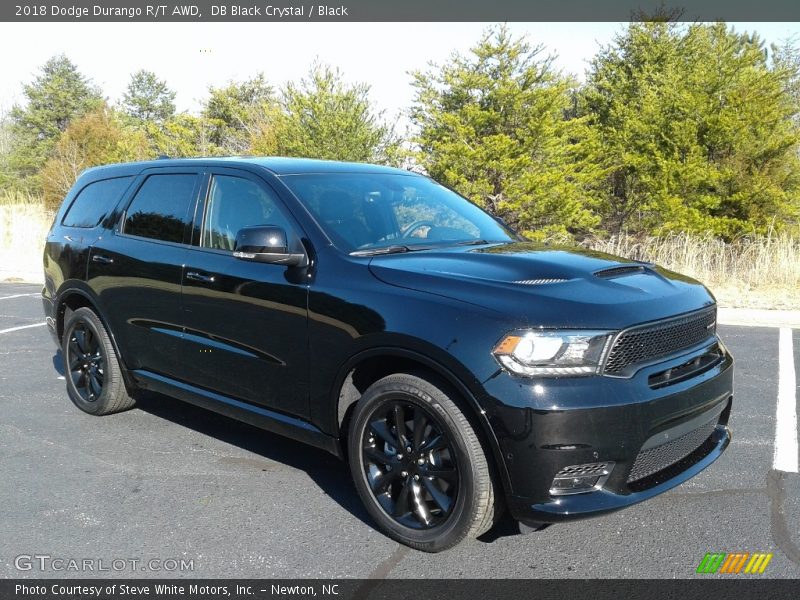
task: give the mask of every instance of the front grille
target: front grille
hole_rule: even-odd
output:
[[[699,448],[712,434],[718,422],[718,417],[715,418],[684,435],[662,445],[640,451],[629,474],[627,482],[631,483],[642,479],[659,472],[678,462]]]
[[[716,316],[716,308],[710,308],[687,315],[629,329],[618,335],[608,355],[604,368],[604,374],[619,375],[624,374],[629,367],[659,358],[696,345],[710,338],[715,334]]]

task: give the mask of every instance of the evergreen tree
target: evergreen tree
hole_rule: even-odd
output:
[[[132,118],[138,121],[151,122],[162,124],[175,115],[176,106],[174,102],[176,93],[170,89],[165,81],[161,80],[152,72],[142,69],[133,74],[130,82],[123,96],[122,106],[125,112]]]
[[[63,54],[48,60],[41,68],[40,72],[31,83],[24,86],[23,91],[26,101],[23,105],[14,106],[10,114],[14,139],[14,147],[9,158],[11,167],[19,178],[29,178],[30,187],[37,188],[39,183],[34,176],[48,158],[60,134],[65,131],[72,119],[79,117],[98,107],[102,101],[99,92],[89,80],[79,72],[76,66]]]
[[[487,31],[480,42],[466,56],[454,55],[448,64],[413,74],[416,95],[411,117],[419,132],[415,140],[418,147],[417,160],[430,175],[457,190],[479,206],[499,215],[534,237],[542,237],[555,233],[574,233],[591,231],[598,221],[592,211],[593,199],[588,192],[593,173],[594,147],[591,130],[586,119],[567,118],[573,103],[571,94],[576,83],[554,70],[551,57],[544,54],[543,48],[513,37],[504,25]]]
[[[254,130],[259,131],[264,124],[265,116],[269,116],[275,107],[276,101],[273,89],[266,81],[262,73],[253,78],[239,83],[232,82],[221,88],[211,88],[202,115],[208,125],[208,142],[217,147],[222,154],[241,154],[249,151]]]
[[[770,67],[762,42],[757,37],[737,33],[723,24],[685,26],[668,22],[632,24],[594,59],[582,98],[582,111],[591,118],[597,136],[604,178],[598,181],[599,209],[605,229],[615,233],[623,229],[661,234],[672,231],[710,232],[727,237],[771,226],[796,216],[798,184],[796,101],[792,99],[789,69]]]
[[[210,136],[213,130],[206,119],[182,113],[174,116],[160,126],[151,123],[144,130],[150,143],[150,152],[153,156],[184,157],[211,156],[221,154],[221,150],[210,141]]]
[[[365,84],[346,84],[338,70],[322,65],[314,65],[307,76],[298,83],[289,83],[283,91],[281,102],[281,112],[276,116],[275,127],[269,134],[278,154],[324,159],[382,163],[395,162],[398,150],[398,142],[392,128],[384,122],[383,113],[375,110],[369,99],[369,86]]]
[[[0,116],[0,190],[9,186],[13,179],[13,176],[10,164],[10,156],[13,145],[13,137],[11,129],[11,125],[6,114],[2,113]]]

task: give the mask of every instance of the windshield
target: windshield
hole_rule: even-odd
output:
[[[395,247],[411,250],[427,247],[462,243],[503,242],[511,241],[511,234],[492,217],[464,198],[426,177],[399,174],[331,173],[283,176],[282,180],[307,207],[334,243],[346,252],[367,251],[380,248]]]

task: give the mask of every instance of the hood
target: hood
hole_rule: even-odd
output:
[[[697,281],[648,263],[633,261],[594,251],[526,242],[516,242],[485,247],[456,247],[378,256],[371,260],[370,269],[374,276],[388,284],[456,299],[499,313],[526,326],[618,329],[699,309],[715,303],[710,293]]]

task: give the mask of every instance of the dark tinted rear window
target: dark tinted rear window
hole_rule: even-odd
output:
[[[92,183],[85,187],[77,196],[68,210],[62,221],[63,226],[73,227],[90,228],[97,226],[101,221],[116,205],[121,195],[130,183],[132,177],[122,177],[111,179],[103,180]]]
[[[197,176],[193,174],[166,174],[149,176],[128,207],[124,229],[124,233],[158,240],[182,243],[186,227],[191,218],[190,211],[194,206],[194,197],[193,192]]]

